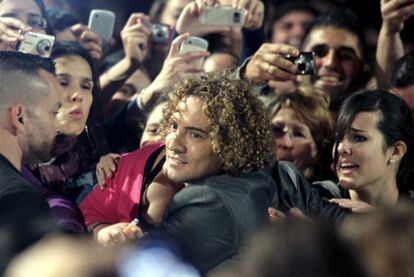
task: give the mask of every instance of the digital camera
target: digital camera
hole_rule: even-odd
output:
[[[54,36],[30,32],[23,32],[24,40],[18,43],[16,48],[19,52],[36,55],[46,58],[50,57],[51,52],[54,44],[55,38]]]
[[[297,66],[299,76],[300,75],[310,75],[315,74],[315,70],[314,57],[315,56],[314,52],[300,52],[300,54],[298,57],[294,57],[288,56],[286,58],[291,61],[295,63]]]
[[[170,41],[172,33],[170,28],[168,25],[156,23],[149,23],[149,28],[151,32],[151,41],[156,44],[166,44]]]
[[[200,23],[205,25],[216,26],[231,26],[235,27],[237,26],[242,27],[245,22],[246,12],[243,10],[237,10],[231,6],[226,5],[224,6],[207,6],[203,14],[199,18]]]

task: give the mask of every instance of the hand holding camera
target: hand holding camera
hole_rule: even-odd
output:
[[[153,99],[159,95],[159,93],[172,86],[178,81],[189,78],[204,72],[203,67],[197,61],[206,57],[209,53],[206,51],[192,51],[193,48],[187,47],[190,41],[193,43],[198,45],[197,41],[187,33],[179,36],[172,42],[170,50],[160,72],[150,86],[146,88],[140,93],[141,105],[145,107],[149,103],[153,102]],[[200,47],[208,47],[203,43],[201,42]],[[196,49],[200,49],[197,45]]]
[[[245,77],[251,81],[258,84],[262,84],[270,80],[277,81],[282,81],[297,80],[298,69],[298,65],[291,61],[286,57],[300,58],[300,51],[294,47],[284,44],[276,44],[264,43],[252,57],[246,66],[245,73]],[[301,66],[302,70],[309,68],[305,67]],[[298,61],[303,61],[301,57]]]
[[[24,41],[24,35],[19,31],[22,30],[26,32],[31,31],[31,28],[19,20],[14,18],[8,17],[0,17],[0,50],[14,50],[18,41]]]
[[[141,63],[144,59],[146,55],[148,48],[149,39],[151,35],[151,31],[146,22],[149,22],[149,17],[141,13],[133,13],[129,18],[126,24],[121,32],[121,36],[125,53],[125,57],[134,63]]]
[[[200,9],[200,5],[199,1],[195,1],[190,3],[184,8],[179,17],[177,21],[176,28],[177,32],[181,34],[187,32],[194,36],[198,36],[201,37],[211,33],[227,32],[231,31],[231,26],[212,26],[204,24],[200,22],[200,18],[202,15],[202,10]]]
[[[222,26],[241,27],[252,30],[260,28],[263,24],[264,16],[264,5],[262,1],[258,0],[232,1],[232,5],[220,5],[219,0],[196,0],[199,8],[200,22],[205,25],[212,26]]]

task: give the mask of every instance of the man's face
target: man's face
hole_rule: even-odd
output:
[[[297,11],[292,11],[288,13],[272,24],[272,37],[271,39],[273,43],[283,43],[291,45],[298,48],[305,32],[307,28],[312,22],[315,18],[314,15],[308,12],[299,10]]]
[[[24,123],[26,136],[25,143],[23,147],[23,164],[30,164],[47,161],[50,159],[51,152],[57,133],[57,121],[56,116],[60,107],[59,85],[55,76],[45,71],[41,70],[39,74],[45,83],[38,86],[36,89],[40,89],[44,90],[44,94],[39,94],[44,98],[40,100],[37,107],[31,107],[24,118]]]
[[[18,19],[31,27],[33,32],[45,34],[46,32],[46,21],[43,17],[41,13],[40,9],[37,5],[34,0],[2,0],[0,4],[0,17],[10,17]]]
[[[311,77],[311,81],[315,87],[321,94],[328,95],[332,100],[352,89],[357,89],[360,84],[364,68],[361,51],[358,45],[358,37],[346,30],[333,27],[320,27],[313,30],[309,35],[304,45],[303,51],[315,51],[315,60],[316,74]]]
[[[163,173],[171,180],[177,183],[182,183],[202,178],[211,175],[217,174],[222,169],[222,163],[218,156],[212,151],[211,140],[208,133],[209,125],[207,117],[203,111],[203,101],[197,97],[191,96],[184,99],[179,103],[176,111],[171,118],[171,126],[166,138],[166,161],[163,167]]]

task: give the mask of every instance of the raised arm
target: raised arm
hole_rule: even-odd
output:
[[[379,35],[376,53],[376,76],[378,83],[378,87],[387,88],[389,87],[391,72],[396,61],[404,55],[404,49],[400,34],[404,27],[404,23],[410,16],[414,14],[414,0],[381,0],[381,6],[382,24]]]

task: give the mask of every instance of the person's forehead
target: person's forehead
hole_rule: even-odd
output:
[[[41,13],[40,9],[36,3],[34,1],[30,0],[4,0],[0,2],[0,14],[7,14],[11,13],[19,15],[41,15]]]
[[[333,27],[318,27],[310,32],[305,42],[304,49],[309,50],[316,45],[325,45],[330,48],[337,49],[345,47],[345,48],[349,48],[353,49],[357,53],[360,58],[361,56],[361,50],[359,47],[359,40],[357,36],[349,31],[345,29]]]
[[[303,10],[293,10],[288,12],[275,22],[275,24],[279,23],[290,22],[304,22],[311,21],[315,18],[313,14],[307,11]]]

